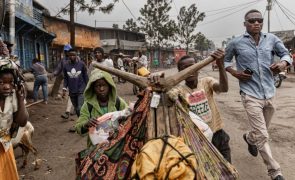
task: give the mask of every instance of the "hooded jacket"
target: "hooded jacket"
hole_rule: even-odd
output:
[[[78,134],[83,135],[87,133],[89,129],[85,128],[85,124],[89,121],[90,118],[95,117],[99,117],[103,115],[104,114],[98,102],[97,97],[97,96],[94,91],[92,85],[96,80],[104,78],[111,87],[111,89],[109,95],[108,108],[108,112],[111,112],[118,111],[115,106],[116,106],[117,93],[115,84],[113,80],[111,75],[109,73],[96,69],[91,72],[90,77],[84,92],[84,102],[81,108],[80,115],[80,116],[75,125],[75,128]],[[123,99],[119,97],[120,102],[120,106],[119,110],[122,110],[128,107],[126,103]],[[88,135],[87,145],[88,147],[92,145]],[[88,106],[87,102],[88,103],[93,107],[90,113]]]

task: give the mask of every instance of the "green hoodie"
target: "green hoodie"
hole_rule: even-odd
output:
[[[91,72],[90,77],[84,92],[84,102],[81,108],[80,112],[80,116],[75,125],[76,132],[81,135],[85,135],[87,133],[88,135],[88,129],[84,127],[87,122],[88,122],[90,118],[102,116],[104,113],[101,109],[97,99],[97,96],[94,91],[93,88],[92,84],[97,80],[103,78],[106,80],[111,87],[111,93],[109,94],[108,111],[108,112],[112,112],[117,111],[116,107],[115,106],[117,97],[117,93],[115,84],[112,77],[109,73],[96,69]],[[128,107],[126,103],[123,99],[119,97],[120,101],[120,106],[119,110],[122,110]],[[92,110],[91,111],[91,117],[89,111],[87,103],[88,103],[93,106]],[[89,135],[87,141],[87,145],[89,148],[92,144],[90,140]]]

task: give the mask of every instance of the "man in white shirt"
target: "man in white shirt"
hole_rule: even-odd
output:
[[[92,63],[93,63],[93,62],[98,63],[105,66],[109,67],[113,67],[109,62],[104,59],[104,52],[103,48],[99,47],[98,47],[94,49],[94,61],[90,64],[89,67],[88,71],[88,75],[90,75],[90,74],[94,68]]]
[[[106,54],[105,58],[106,56],[105,60],[106,64],[108,67],[112,67],[113,68],[114,67],[113,62],[113,60],[111,59],[109,54]]]
[[[142,52],[143,51],[139,51],[138,55],[139,53],[139,62],[142,68],[143,65],[145,68],[148,68],[148,63],[147,56],[143,55]]]
[[[118,69],[120,69],[120,70],[124,71],[124,65],[123,58],[123,54],[121,53],[120,52],[117,60]]]

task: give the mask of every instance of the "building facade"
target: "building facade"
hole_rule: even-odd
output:
[[[50,63],[50,69],[54,69],[58,62],[64,57],[63,50],[63,46],[70,43],[70,22],[66,20],[50,16],[44,16],[44,25],[47,30],[56,34],[56,38],[52,42],[49,51],[49,55],[51,60]],[[78,52],[79,57],[88,65],[92,50],[96,47],[101,47],[100,34],[95,28],[81,24],[75,23],[75,48]]]
[[[33,58],[39,58],[45,65],[48,69],[49,63],[49,59],[48,48],[51,42],[54,38],[55,34],[51,33],[44,29],[43,24],[43,14],[49,11],[37,2],[32,0],[16,0],[15,19],[15,39],[14,50],[13,54],[18,56],[20,60],[21,66],[25,69],[30,68],[31,64]],[[9,18],[7,12],[5,18],[1,34],[3,40],[9,41]]]
[[[121,52],[128,55],[133,56],[136,51],[142,50],[146,49],[146,45],[145,34],[136,32],[127,31],[122,29],[116,28],[109,28],[97,27],[96,29],[99,33],[101,38],[101,42],[102,46],[106,53],[113,54],[117,54]]]

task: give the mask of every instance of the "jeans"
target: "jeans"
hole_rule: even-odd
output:
[[[80,116],[80,110],[84,102],[84,97],[82,93],[80,94],[70,94],[71,101],[73,105],[75,110],[78,117]]]
[[[223,156],[227,161],[231,163],[231,151],[229,146],[229,142],[230,138],[228,134],[222,129],[217,131],[213,134],[212,141],[212,143],[216,148]]]
[[[38,92],[41,85],[42,87],[42,89],[44,101],[47,101],[48,99],[48,80],[47,75],[39,75],[35,77],[33,92],[34,99],[35,103],[38,99]]]

